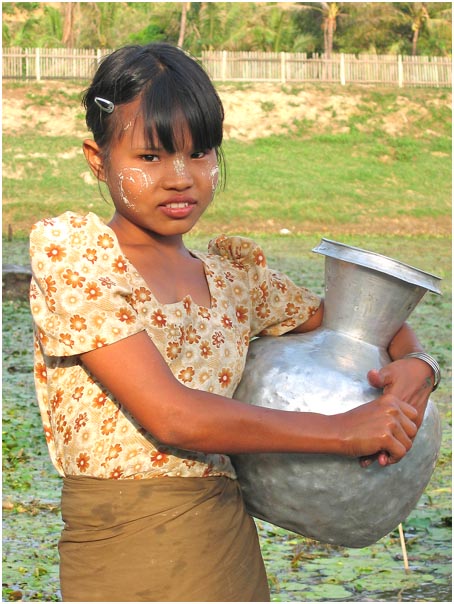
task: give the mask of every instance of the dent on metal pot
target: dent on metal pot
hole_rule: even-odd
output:
[[[260,406],[284,410],[336,414],[356,407],[377,397],[379,392],[368,385],[367,371],[388,364],[387,345],[427,291],[439,293],[439,278],[384,256],[324,239],[313,251],[325,256],[325,307],[323,325],[312,333],[258,338],[251,343],[243,378],[236,391],[235,398]],[[413,509],[428,482],[435,467],[441,440],[441,425],[436,407],[429,401],[423,422],[410,451],[398,464],[381,468],[376,462],[366,469],[361,467],[357,459],[331,455],[297,454],[256,454],[238,455],[233,458],[246,504],[251,514],[276,525],[323,542],[351,547],[363,547],[375,542],[395,528]]]

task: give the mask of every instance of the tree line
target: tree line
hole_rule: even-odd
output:
[[[125,44],[164,41],[177,44],[195,56],[206,50],[258,51],[324,53],[329,56],[333,52],[446,56],[451,54],[452,36],[452,2],[136,2],[2,2],[3,46],[89,48],[116,48]]]

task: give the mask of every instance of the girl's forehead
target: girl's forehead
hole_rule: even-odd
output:
[[[117,118],[123,128],[127,125],[131,125],[136,123],[138,121],[142,120],[143,124],[143,119],[140,102],[138,99],[131,102],[119,105],[114,109],[117,113]]]
[[[153,114],[146,123],[140,103],[136,101],[118,107],[120,113],[118,114],[120,139],[129,139],[130,143],[135,147],[160,148],[164,146],[159,136],[157,126],[153,119]],[[177,151],[192,147],[192,137],[190,129],[185,117],[181,114],[177,114],[172,121],[167,127],[171,133],[174,147]]]

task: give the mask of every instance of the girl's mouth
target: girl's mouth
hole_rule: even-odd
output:
[[[173,202],[169,204],[168,203],[166,207],[174,209],[175,208],[182,208],[189,207],[189,202]]]
[[[179,219],[185,218],[190,215],[196,205],[195,200],[191,200],[175,201],[170,201],[163,204],[160,207],[163,213],[170,218]]]

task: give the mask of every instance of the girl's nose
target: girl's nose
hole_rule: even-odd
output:
[[[182,190],[192,186],[193,182],[192,174],[188,163],[182,155],[176,154],[169,163],[164,181],[164,186],[168,188],[174,188],[178,190]]]

